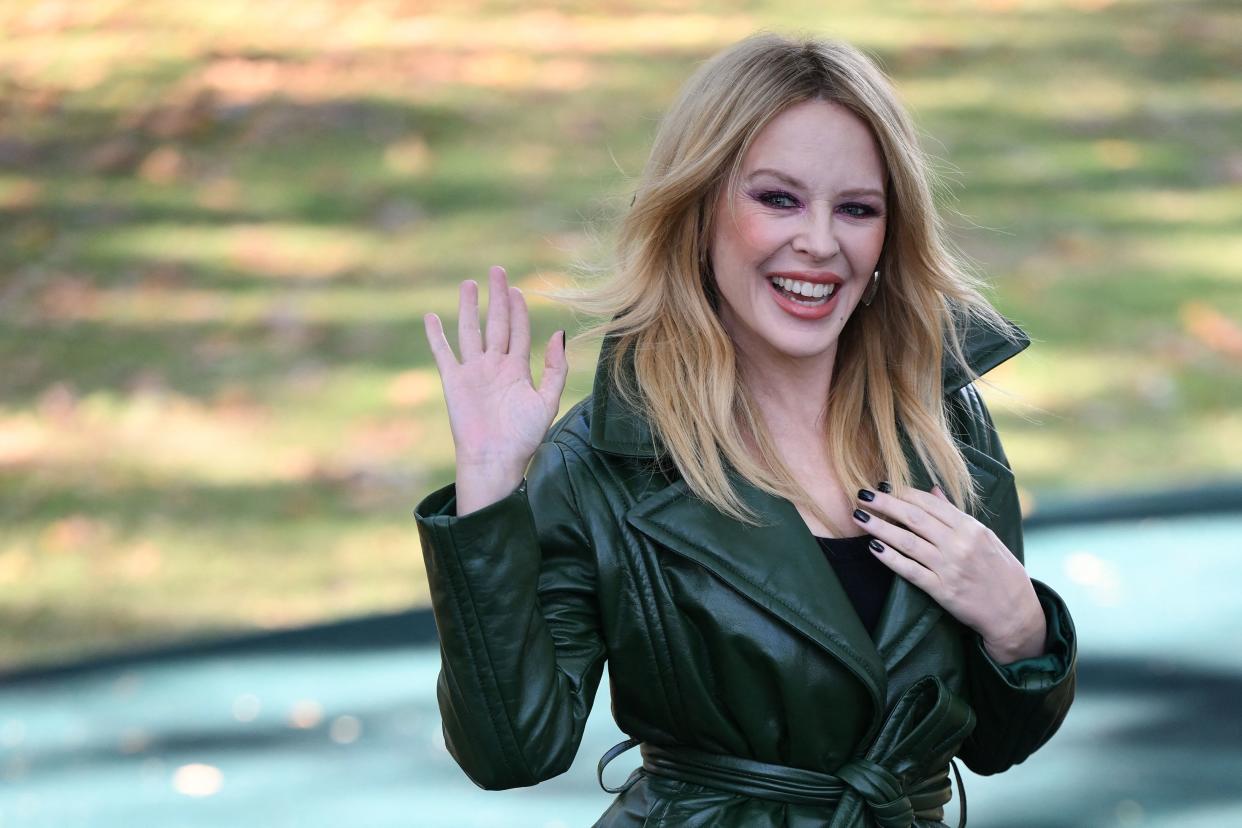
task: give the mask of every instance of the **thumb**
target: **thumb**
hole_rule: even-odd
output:
[[[549,410],[553,412],[553,418],[559,409],[560,400],[566,381],[568,370],[567,358],[565,350],[565,330],[560,330],[553,335],[545,351],[544,367],[538,392]]]

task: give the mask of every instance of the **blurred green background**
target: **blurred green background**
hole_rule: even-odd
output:
[[[581,324],[530,291],[566,284],[581,262],[606,263],[612,226],[643,163],[658,117],[696,64],[760,27],[843,37],[868,51],[893,76],[942,175],[940,198],[956,240],[995,282],[997,307],[1031,333],[1035,345],[988,377],[1006,393],[985,388],[1030,510],[1043,498],[1238,477],[1242,472],[1242,74],[1242,6],[1232,0],[906,0],[902,2],[422,2],[418,0],[301,0],[297,2],[78,0],[0,6],[0,637],[0,669],[228,630],[273,628],[426,604],[428,598],[411,507],[452,475],[453,449],[421,315],[456,318],[456,284],[499,262],[528,294],[539,348],[555,328]],[[588,393],[596,354],[575,349],[565,408]]]

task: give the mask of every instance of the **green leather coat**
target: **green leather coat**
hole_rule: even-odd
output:
[[[980,638],[909,582],[897,576],[872,640],[794,505],[738,480],[741,496],[764,517],[765,527],[740,525],[689,494],[686,483],[660,457],[646,422],[619,404],[601,356],[593,392],[552,426],[519,487],[498,502],[457,518],[453,484],[429,494],[415,509],[443,656],[437,693],[448,750],[471,779],[486,790],[532,785],[566,771],[576,754],[605,663],[609,669],[613,713],[620,730],[643,744],[644,768],[634,773],[597,826],[883,826],[942,826],[949,759],[956,756],[978,774],[994,774],[1022,761],[1053,736],[1071,704],[1075,685],[1076,641],[1070,613],[1052,588],[1033,581],[1048,622],[1044,655],[1002,666],[987,656]],[[948,369],[944,387],[971,474],[982,483],[986,508],[976,515],[1022,560],[1022,532],[1014,479],[988,413],[974,387]],[[977,328],[967,337],[970,364],[981,374],[1024,348]],[[916,484],[930,488],[927,471],[915,460]]]

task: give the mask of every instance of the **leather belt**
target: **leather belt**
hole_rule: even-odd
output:
[[[613,747],[602,757],[598,767],[600,786],[609,793],[623,793],[644,774],[652,774],[737,794],[788,803],[833,808],[829,828],[864,828],[867,814],[881,828],[910,828],[916,819],[943,820],[943,805],[953,798],[948,769],[952,768],[961,796],[959,828],[965,827],[967,813],[965,793],[957,767],[950,757],[976,723],[970,707],[949,692],[937,676],[927,676],[912,684],[894,705],[867,755],[852,759],[831,774],[711,753],[686,747],[641,743],[643,762],[618,789],[605,786],[602,779],[603,768],[614,757],[640,743],[632,738]],[[921,779],[912,779],[916,767],[939,766],[943,769]]]

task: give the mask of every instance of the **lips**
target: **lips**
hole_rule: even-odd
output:
[[[789,297],[775,285],[771,278],[763,280],[769,285],[769,291],[780,308],[790,315],[803,320],[818,320],[830,315],[835,309],[838,299],[842,292],[839,288],[834,289],[833,293],[822,305],[810,306],[799,304]]]

